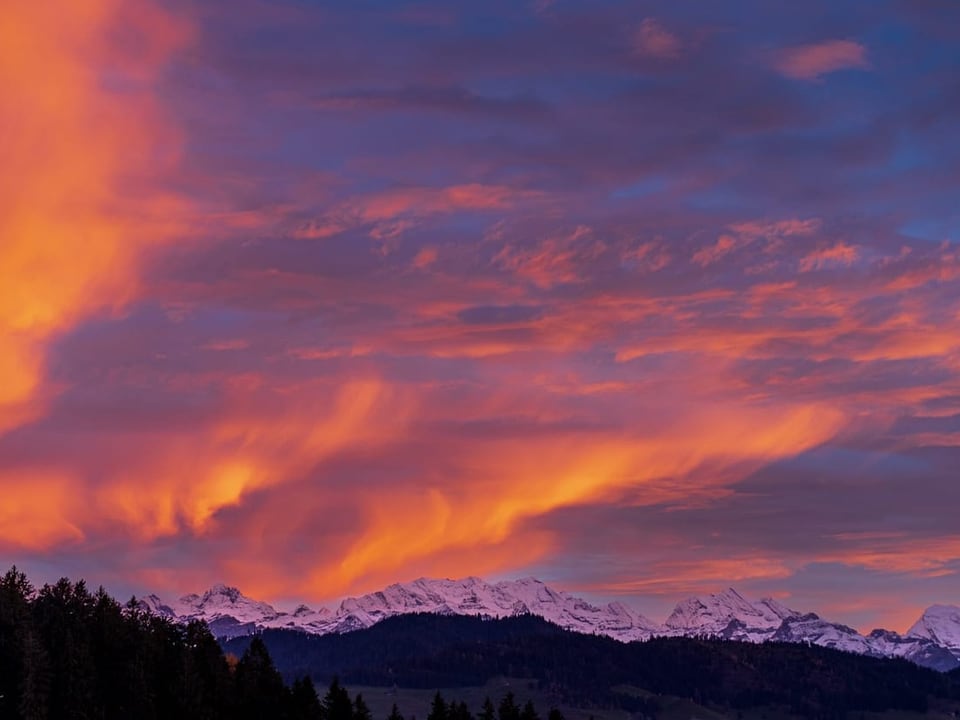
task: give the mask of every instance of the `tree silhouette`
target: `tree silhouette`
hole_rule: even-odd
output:
[[[512,691],[508,691],[501,701],[498,707],[498,720],[521,720],[521,714],[520,709],[516,703],[515,697]]]
[[[403,716],[399,711],[397,704],[393,703],[390,714],[388,716],[387,720],[405,720]]]
[[[478,720],[496,720],[496,711],[494,705],[489,696],[487,696],[484,701],[479,715]]]
[[[540,720],[539,716],[532,701],[531,700],[527,700],[520,714],[520,720]]]
[[[354,699],[353,708],[353,720],[372,720],[372,713],[364,700],[362,694],[358,693]]]
[[[291,720],[321,720],[323,713],[323,708],[313,683],[308,675],[295,680],[291,687],[291,701],[290,712]]]
[[[285,717],[288,704],[288,692],[279,673],[275,668],[266,646],[260,637],[254,637],[249,646],[237,665],[235,673],[235,679],[238,704],[238,717],[248,720],[262,720]]]
[[[354,708],[347,690],[341,686],[339,678],[335,676],[331,682],[322,704],[324,716],[325,720],[352,720]]]
[[[431,708],[426,720],[449,720],[449,709],[440,692],[437,691],[432,702]]]

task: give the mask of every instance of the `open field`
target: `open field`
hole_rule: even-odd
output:
[[[480,687],[439,688],[445,700],[465,701],[473,714],[477,714],[486,697],[490,697],[495,706],[507,692],[513,691],[519,705],[532,700],[543,719],[551,707],[558,707],[568,720],[633,720],[634,716],[626,710],[594,708],[575,708],[564,705],[550,694],[537,689],[535,682],[516,678],[497,678]],[[664,720],[796,720],[798,716],[789,713],[786,708],[767,707],[738,711],[719,711],[697,704],[692,699],[662,695],[658,696],[637,688],[624,686],[617,689],[626,694],[655,698],[660,706],[658,718]],[[375,720],[386,718],[395,702],[406,720],[425,720],[437,689],[390,688],[370,686],[349,686],[351,693],[361,693],[371,709]],[[849,720],[957,720],[960,716],[960,703],[933,701],[927,714],[899,711],[891,711],[883,713],[857,712],[848,714]],[[323,687],[318,687],[318,691],[323,692]]]

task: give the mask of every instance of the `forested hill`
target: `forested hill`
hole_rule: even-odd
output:
[[[631,695],[622,691],[624,687],[689,698],[714,707],[732,709],[776,705],[804,715],[831,716],[849,711],[926,710],[931,698],[960,700],[960,673],[942,674],[902,660],[875,659],[818,647],[786,643],[753,644],[709,639],[664,638],[626,644],[604,637],[571,633],[531,615],[497,620],[459,616],[409,615],[388,619],[369,629],[340,635],[312,636],[293,631],[271,630],[260,635],[281,671],[289,675],[309,674],[318,682],[338,674],[348,684],[429,688],[478,686],[495,676],[530,678],[567,706],[631,708]],[[239,638],[225,644],[228,651],[241,652],[250,638]]]
[[[234,720],[326,720],[311,681],[297,680],[288,688],[274,667],[263,643],[254,640],[238,660],[230,663],[215,639],[204,624],[177,625],[139,610],[134,602],[123,607],[101,589],[91,594],[82,580],[76,584],[64,579],[35,591],[25,576],[14,568],[0,578],[0,720],[215,720],[222,717]]]

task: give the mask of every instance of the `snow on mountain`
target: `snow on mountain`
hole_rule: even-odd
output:
[[[905,637],[888,630],[875,630],[865,637],[852,628],[828,621],[813,613],[799,613],[769,598],[754,602],[748,601],[732,588],[718,594],[689,598],[678,605],[665,623],[668,634],[686,636],[705,635],[740,641],[758,642],[771,641],[805,643],[871,656],[903,658],[944,672],[960,666],[960,651],[953,650],[948,643],[960,637],[960,609],[934,605]]]
[[[768,598],[752,603],[732,588],[719,593],[701,597],[691,597],[677,605],[665,624],[670,634],[686,636],[705,635],[738,641],[763,642],[768,640],[790,642],[804,642],[856,653],[868,654],[872,651],[867,640],[852,628],[829,622],[812,613],[802,614]]]
[[[880,657],[896,657],[906,659],[923,666],[946,672],[960,667],[960,655],[928,638],[907,635],[903,636],[895,632],[881,629],[875,629],[867,637],[873,654]]]
[[[331,619],[327,632],[342,632],[368,627],[385,618],[414,612],[501,617],[530,613],[538,615],[565,628],[581,632],[606,634],[622,640],[647,639],[661,628],[655,623],[619,604],[597,607],[584,600],[556,590],[533,578],[490,584],[474,576],[459,580],[442,580],[422,578],[409,583],[392,585],[381,591],[343,601]]]
[[[270,628],[292,628],[315,634],[340,633],[366,628],[388,617],[416,612],[501,617],[523,614],[535,614],[565,628],[579,632],[604,634],[625,641],[648,638],[661,631],[660,626],[617,602],[600,608],[577,597],[555,590],[533,578],[490,584],[474,576],[460,580],[436,580],[424,578],[405,584],[395,584],[375,593],[345,599],[335,612],[325,608],[314,610],[302,605],[290,613],[280,612],[267,603],[251,600],[234,588],[218,585],[201,595],[185,595],[176,603],[166,604],[153,594],[140,599],[140,606],[159,615],[186,622],[195,619],[205,620],[218,637],[232,637]]]
[[[770,598],[750,602],[732,588],[716,594],[689,598],[678,604],[662,626],[618,602],[599,607],[570,594],[556,590],[533,578],[489,583],[475,576],[457,580],[421,578],[412,582],[395,584],[375,593],[345,599],[335,611],[325,608],[314,610],[302,604],[291,612],[279,611],[267,603],[250,599],[235,588],[217,584],[202,595],[191,594],[167,604],[154,594],[139,599],[140,608],[179,622],[205,621],[217,637],[226,638],[250,634],[263,629],[294,629],[313,634],[342,633],[367,628],[386,618],[417,612],[502,617],[530,613],[575,632],[606,635],[622,641],[644,640],[656,635],[683,636],[712,636],[739,641],[756,642],[773,641],[806,643],[877,657],[900,657],[942,671],[960,667],[960,607],[937,605],[930,607],[905,635],[878,629],[866,636],[845,625],[830,622],[813,613],[800,613]]]
[[[803,615],[785,619],[781,626],[769,637],[770,641],[808,643],[824,647],[860,654],[873,654],[870,643],[854,629],[844,625],[826,621],[814,613],[808,613]]]
[[[664,624],[669,635],[708,635],[743,641],[760,642],[769,638],[786,619],[797,617],[801,615],[769,598],[755,603],[748,601],[735,590],[731,588],[719,593],[701,597],[691,597],[678,604]]]
[[[223,585],[216,585],[201,595],[193,594],[185,595],[168,605],[155,595],[149,595],[139,599],[140,607],[155,614],[181,622],[201,620],[207,623],[218,637],[230,637],[254,632],[260,628],[292,626],[284,622],[295,615],[297,627],[304,626],[313,620],[315,613],[304,606],[299,607],[294,615],[279,612],[267,603],[249,599],[236,588]]]
[[[960,658],[960,607],[944,605],[933,605],[925,611],[921,617],[907,632],[908,637],[929,639],[941,646],[950,649]]]

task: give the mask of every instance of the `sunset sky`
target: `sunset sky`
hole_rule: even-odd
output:
[[[960,3],[950,0],[656,2],[641,0],[97,0],[51,2],[8,0],[0,30],[0,563],[22,566],[38,582],[68,575],[123,593],[151,591],[170,597],[225,581],[260,599],[319,603],[422,576],[507,578],[530,575],[596,600],[620,599],[659,620],[685,595],[734,587],[867,630],[880,624],[902,631],[932,602],[960,603]]]

